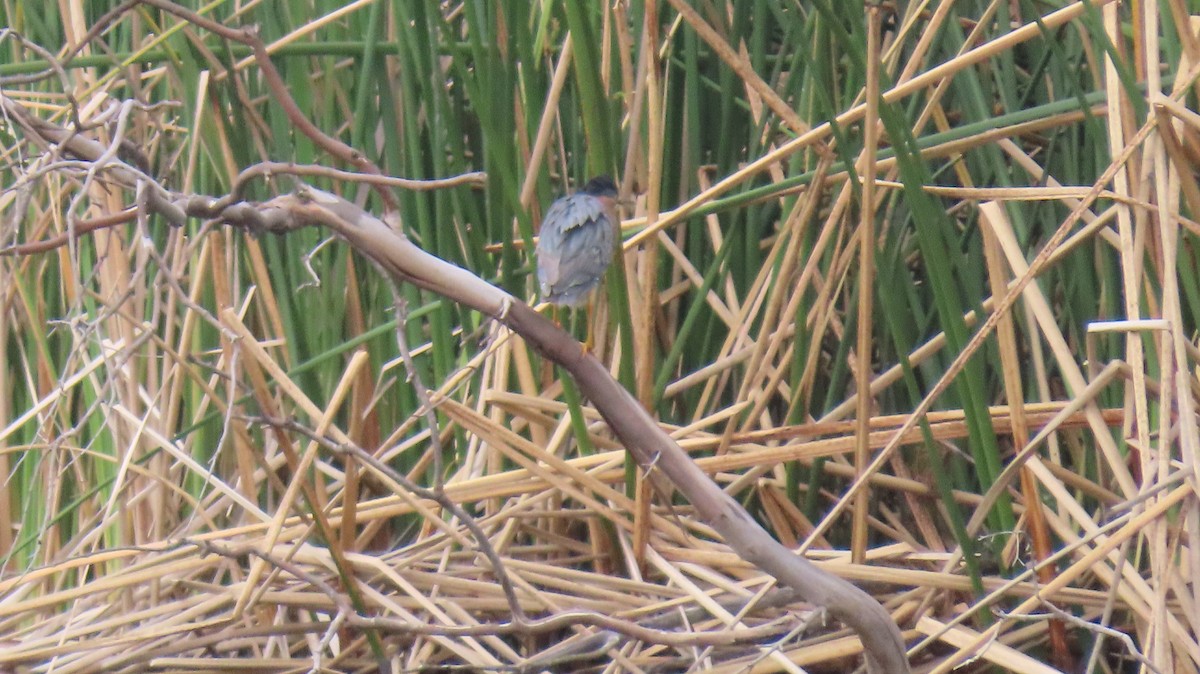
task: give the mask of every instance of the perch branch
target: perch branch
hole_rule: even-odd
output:
[[[144,184],[146,207],[178,226],[190,217],[214,218],[254,233],[267,231],[282,234],[307,226],[323,226],[335,232],[392,278],[408,282],[486,314],[522,336],[531,345],[570,373],[621,442],[648,473],[660,471],[694,504],[697,515],[716,530],[739,556],[792,588],[802,598],[827,610],[857,632],[865,647],[869,669],[879,674],[903,674],[909,672],[902,635],[886,609],[850,582],[827,573],[773,539],[733,498],[715,484],[645,411],[635,398],[611,377],[602,363],[584,352],[578,342],[531,307],[466,270],[425,252],[383,221],[338,196],[307,186],[263,204],[231,203],[207,196],[172,194],[140,170],[114,159],[107,167],[111,177],[130,186]],[[36,143],[55,146],[83,160],[99,161],[107,149],[95,140],[37,118],[15,101],[0,93],[0,108]],[[164,7],[170,4],[156,0],[148,4]]]
[[[321,225],[334,231],[393,278],[414,284],[489,315],[520,335],[538,351],[567,370],[608,423],[613,432],[646,471],[661,471],[695,507],[697,515],[721,534],[727,544],[743,558],[791,587],[805,600],[828,609],[830,613],[855,630],[864,644],[872,671],[889,674],[909,672],[902,635],[889,614],[874,599],[844,579],[828,574],[773,539],[737,502],[708,477],[612,376],[600,361],[584,352],[580,343],[528,305],[464,269],[429,254],[377,218],[341,197],[305,186],[293,194],[275,198],[268,205],[296,216],[280,234],[297,225]]]

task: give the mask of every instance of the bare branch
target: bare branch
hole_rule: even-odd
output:
[[[383,176],[382,170],[358,150],[323,132],[306,117],[295,101],[282,77],[272,63],[267,49],[254,28],[231,28],[167,0],[140,0],[144,4],[151,5],[214,33],[228,40],[251,47],[264,79],[275,101],[283,109],[289,120],[298,130],[331,155],[354,166],[364,173]],[[392,194],[380,185],[372,185],[389,212],[398,211],[398,204]]]
[[[535,349],[567,370],[609,425],[616,436],[646,470],[660,469],[695,507],[698,515],[718,532],[740,556],[792,588],[807,601],[827,608],[833,616],[855,629],[864,644],[872,667],[878,672],[908,672],[902,635],[889,614],[871,597],[851,583],[823,571],[803,557],[797,556],[774,539],[730,496],[714,483],[611,375],[602,363],[582,349],[582,345],[531,307],[467,271],[423,251],[399,233],[349,201],[310,187],[273,200],[274,206],[296,214],[295,222],[317,223],[335,231],[389,275],[437,293],[489,315],[522,336]]]
[[[576,340],[526,304],[466,270],[425,252],[388,224],[344,198],[307,186],[261,204],[237,201],[237,196],[222,198],[171,193],[139,169],[124,163],[97,141],[37,118],[16,102],[0,93],[0,107],[33,141],[88,161],[108,160],[107,173],[129,186],[144,184],[146,207],[178,226],[189,217],[215,218],[253,233],[284,233],[308,226],[322,226],[336,233],[393,279],[408,282],[490,316],[523,337],[526,342],[570,373],[618,438],[646,471],[661,471],[695,507],[696,514],[716,530],[741,557],[780,580],[807,601],[820,606],[857,631],[867,651],[869,666],[876,672],[900,673],[909,671],[902,636],[891,616],[871,597],[847,581],[827,573],[777,542],[728,494],[712,481],[624,388],[613,379],[604,365],[584,351]],[[258,37],[248,30],[229,29],[165,0],[142,0],[225,37],[252,46],[269,86],[295,125],[333,155],[377,176],[380,170],[360,154],[313,128],[296,108]],[[610,628],[620,621],[590,613],[556,615],[546,620],[524,621],[512,586],[504,589],[514,610],[513,630],[548,629],[581,623]],[[366,629],[414,631],[414,626],[404,621],[347,616],[347,622]],[[438,634],[471,634],[474,627],[457,631],[439,625]],[[375,185],[385,204],[394,209],[392,194]],[[652,640],[652,635],[625,627],[625,633]],[[498,558],[491,560],[498,578],[503,571]],[[496,633],[497,626],[488,626],[478,633]],[[374,458],[364,452],[358,460]]]

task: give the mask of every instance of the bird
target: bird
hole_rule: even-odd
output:
[[[598,176],[591,179],[577,192],[557,199],[550,207],[543,221],[536,249],[538,278],[543,299],[557,306],[578,307],[588,302],[591,291],[596,288],[612,260],[617,236],[617,221],[614,210],[618,189],[610,176]]]

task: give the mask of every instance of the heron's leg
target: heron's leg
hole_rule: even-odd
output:
[[[586,336],[583,346],[584,355],[592,352],[595,342],[594,326],[593,325],[595,317],[595,292],[589,294],[585,310]]]

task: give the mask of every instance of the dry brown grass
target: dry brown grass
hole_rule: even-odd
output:
[[[1186,672],[1200,667],[1197,426],[1196,245],[1199,44],[1182,1],[1132,18],[1113,2],[1092,10],[1146,92],[1136,100],[1095,41],[1087,52],[1106,99],[925,143],[920,157],[945,171],[927,189],[979,241],[981,292],[963,308],[964,343],[933,326],[904,355],[922,383],[914,400],[876,298],[861,313],[857,289],[875,287],[877,267],[859,248],[907,222],[902,173],[871,100],[911,109],[917,138],[957,128],[950,82],[985,72],[1042,32],[1088,19],[1082,4],[991,34],[993,4],[969,21],[947,15],[949,3],[898,17],[876,60],[890,86],[871,78],[836,119],[840,129],[867,129],[850,158],[869,178],[853,189],[830,125],[806,121],[800,101],[780,96],[787,76],[754,70],[749,46],[705,30],[730,5],[670,0],[660,22],[624,23],[634,9],[623,1],[591,16],[624,144],[625,184],[647,186],[626,216],[626,250],[596,350],[702,467],[781,541],[873,593],[906,633],[914,670],[1052,672],[1068,665],[1097,672]],[[0,376],[0,548],[0,672],[301,671],[531,670],[787,672],[847,670],[860,661],[860,641],[775,588],[773,579],[743,561],[666,486],[629,478],[626,455],[598,415],[516,335],[406,289],[414,315],[404,326],[419,377],[413,384],[391,333],[367,334],[393,317],[387,287],[367,264],[314,235],[279,244],[208,224],[169,231],[159,220],[101,221],[138,205],[137,196],[8,128],[0,145],[8,188],[0,197],[6,255],[0,258],[0,339],[9,354]],[[78,64],[38,85],[6,80],[0,93],[55,124],[109,117],[83,134],[102,143],[131,138],[179,191],[222,195],[251,158],[320,163],[310,148],[285,144],[249,60],[231,67],[190,52],[134,65]],[[733,76],[746,115],[767,125],[756,152],[725,172],[664,146],[673,82],[647,73],[648,55],[680,44],[689,30]],[[584,58],[553,14],[549,61],[528,53],[550,85],[536,110],[517,97],[515,136],[485,139],[514,146],[524,175],[488,178],[490,194],[510,185],[511,202],[534,210],[552,172],[579,168],[580,123],[556,117],[560,106],[582,106],[570,60]],[[456,250],[484,276],[521,275],[498,260],[527,244],[525,211],[495,224],[477,194],[462,187],[439,203],[401,192],[408,231],[432,251]],[[325,133],[355,135],[373,160],[418,122],[408,107],[364,123],[349,82],[361,72],[330,44],[328,55],[291,64],[289,85]],[[979,420],[955,385],[977,374],[1001,469],[993,482],[938,484],[931,461],[988,473],[965,449]],[[1054,174],[1045,138],[1061,133],[1108,143],[1086,182]],[[148,12],[115,18],[136,46],[181,48],[203,30]],[[674,339],[700,344],[684,320],[695,302],[704,304],[711,341],[693,370],[670,365],[661,399],[654,386]],[[779,187],[753,200],[779,211],[759,236],[720,199],[750,187]],[[970,33],[959,55],[920,70],[933,35],[955,20]],[[271,44],[281,51],[338,24],[338,6],[293,6],[322,16]],[[1069,271],[1082,256],[1100,280],[1086,309],[1068,306]],[[967,160],[990,151],[1012,170],[1008,184],[979,184]],[[522,625],[465,515],[479,526],[530,622]],[[725,244],[753,262],[738,274],[723,267],[700,300],[709,264]],[[60,2],[67,44],[86,32],[84,3]],[[8,34],[2,65],[40,56]],[[822,408],[830,370],[856,381]],[[915,293],[924,292],[920,246],[908,244]],[[380,68],[396,78],[419,57],[389,55]],[[952,507],[981,558],[964,560]],[[306,251],[325,286],[302,291]],[[678,195],[661,192],[675,166],[688,173]],[[453,23],[474,8],[426,3]],[[1012,214],[1054,215],[1032,232]],[[1012,528],[997,527],[998,501],[1011,503]],[[411,391],[426,385],[436,427]],[[1168,63],[1160,32],[1179,44],[1180,60]],[[200,104],[117,105],[138,97]],[[145,26],[151,16],[187,36]],[[344,453],[361,445],[379,464]],[[499,114],[471,94],[479,116]],[[930,325],[949,322],[928,303]],[[273,181],[257,199],[289,188]],[[692,233],[710,254],[698,262]],[[466,55],[443,48],[445,64]],[[404,162],[386,172],[417,174]]]

